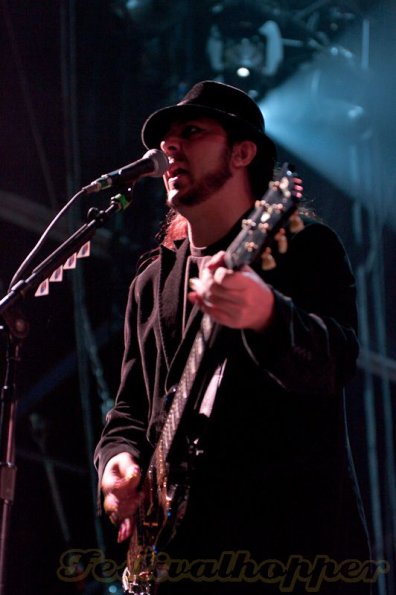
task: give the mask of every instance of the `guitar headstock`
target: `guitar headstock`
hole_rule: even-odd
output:
[[[281,252],[286,250],[284,234],[282,230],[290,218],[296,230],[301,224],[297,212],[298,203],[302,197],[302,181],[287,162],[282,167],[278,176],[269,186],[268,190],[262,198],[256,201],[255,206],[249,217],[242,222],[242,230],[231,244],[225,254],[225,263],[228,268],[236,270],[247,264],[251,264],[259,255],[263,253],[263,268],[268,269],[274,266],[271,260],[270,245],[274,239],[278,241]]]

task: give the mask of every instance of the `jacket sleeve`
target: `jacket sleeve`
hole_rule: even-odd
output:
[[[355,369],[358,347],[356,334],[357,320],[355,300],[355,284],[344,249],[337,235],[329,228],[319,223],[312,223],[291,239],[288,253],[280,263],[278,273],[275,269],[273,288],[275,299],[274,316],[270,328],[261,334],[250,331],[243,331],[243,341],[250,356],[258,365],[263,367],[268,375],[286,390],[299,393],[331,395],[337,393],[351,377]]]
[[[149,456],[149,444],[146,438],[149,412],[149,404],[142,366],[137,334],[137,306],[135,298],[137,279],[135,279],[130,288],[125,320],[124,335],[125,346],[121,371],[121,380],[114,406],[107,415],[105,425],[99,442],[95,451],[95,464],[98,470],[99,480],[101,479],[105,465],[112,457],[121,452],[128,452],[133,456],[137,463],[143,466]]]

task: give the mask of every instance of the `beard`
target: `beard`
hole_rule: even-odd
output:
[[[219,162],[213,170],[206,173],[198,180],[191,180],[190,188],[183,194],[181,190],[179,195],[172,190],[168,192],[168,198],[167,202],[168,206],[177,207],[178,205],[191,206],[201,204],[210,198],[211,195],[222,188],[232,174],[230,169],[229,158],[231,152],[229,148],[225,148],[219,158]],[[174,190],[179,191],[176,185]]]

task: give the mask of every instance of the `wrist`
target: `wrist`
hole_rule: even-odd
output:
[[[263,307],[259,311],[257,316],[247,328],[257,333],[263,333],[270,327],[273,322],[275,315],[275,298],[272,289],[268,287],[266,299],[263,303]]]

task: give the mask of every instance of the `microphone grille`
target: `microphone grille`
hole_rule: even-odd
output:
[[[145,153],[144,158],[150,159],[154,166],[153,170],[150,174],[151,177],[161,177],[169,168],[170,164],[168,158],[164,152],[158,149],[151,149]]]

